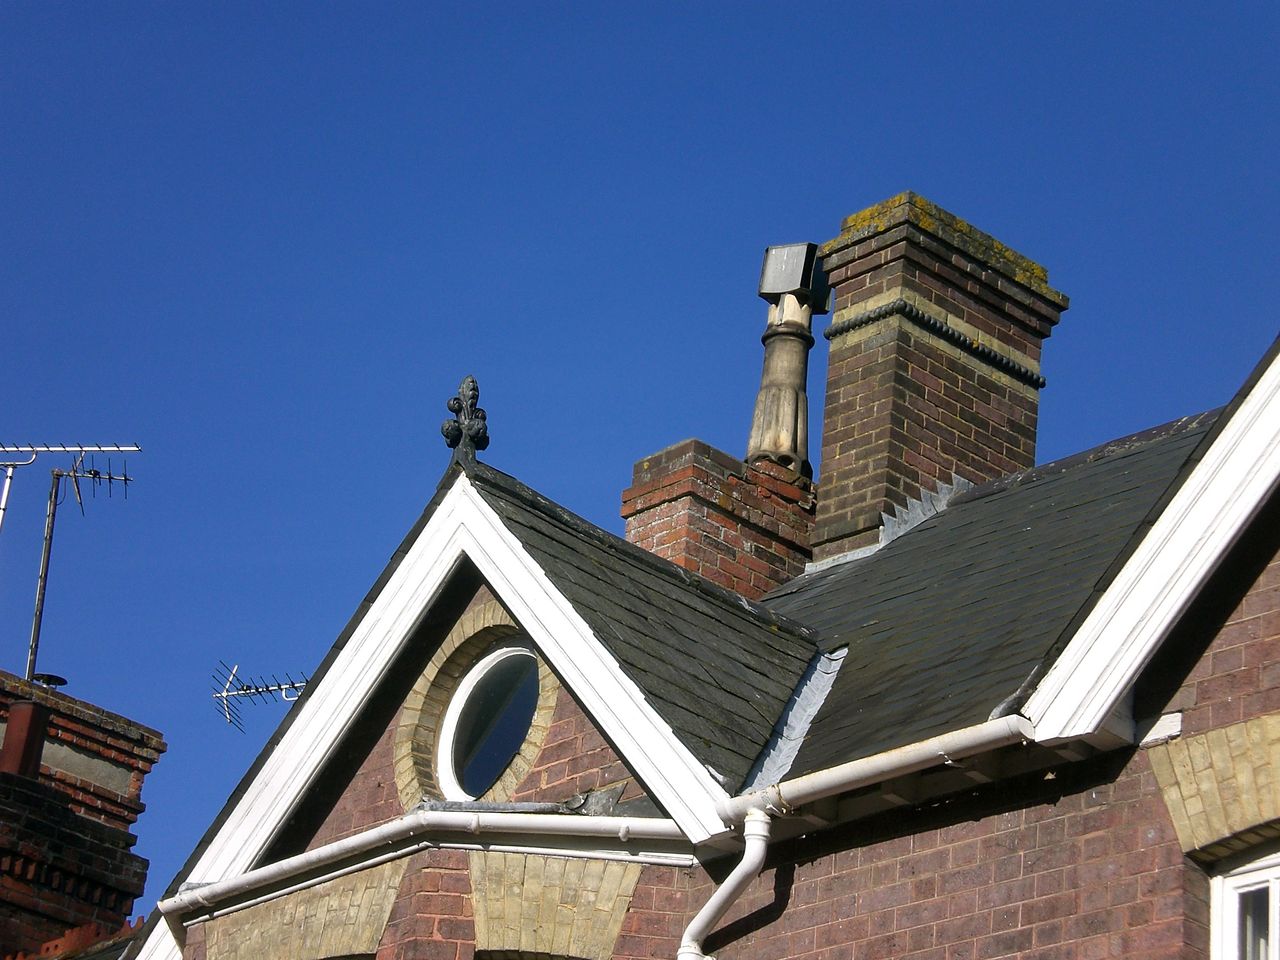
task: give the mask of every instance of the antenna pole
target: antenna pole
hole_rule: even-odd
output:
[[[51,487],[48,502],[41,560],[38,579],[34,612],[25,675],[26,680],[31,681],[34,675],[41,628],[48,573],[60,483],[63,475],[61,471],[53,470]]]
[[[5,464],[5,475],[2,492],[0,492],[0,528],[2,528],[15,467],[13,464]]]

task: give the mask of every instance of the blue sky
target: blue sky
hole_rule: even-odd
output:
[[[0,377],[6,388],[0,442],[141,442],[129,502],[98,500],[60,514],[39,666],[72,679],[68,691],[162,729],[171,747],[146,785],[139,852],[153,859],[150,897],[162,890],[284,710],[251,707],[246,735],[219,725],[208,698],[210,672],[222,658],[250,672],[309,671],[319,660],[432,492],[448,456],[437,429],[461,375],[478,376],[493,441],[484,459],[613,531],[633,460],[691,435],[741,455],[760,369],[764,306],[754,293],[765,245],[834,237],[843,216],[910,188],[1042,263],[1073,304],[1045,349],[1040,449],[1042,461],[1227,401],[1276,334],[1277,12],[1269,5],[894,4],[781,10],[776,4],[554,5],[27,3],[0,4]],[[1,669],[23,669],[49,470],[66,459],[47,456],[18,474],[0,543]],[[811,396],[820,397],[825,356],[815,352]]]

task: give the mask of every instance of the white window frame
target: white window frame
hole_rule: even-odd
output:
[[[1269,946],[1267,960],[1280,960],[1280,850],[1213,878],[1211,888],[1211,957],[1215,960],[1239,960],[1239,901],[1242,894],[1262,888],[1269,888]]]
[[[506,644],[492,651],[475,663],[458,684],[445,711],[438,736],[436,777],[445,800],[470,801],[476,799],[466,791],[458,781],[454,764],[453,749],[458,723],[465,706],[475,688],[493,668],[503,661],[516,656],[530,657],[537,665],[537,657],[531,645],[526,641],[514,641]]]

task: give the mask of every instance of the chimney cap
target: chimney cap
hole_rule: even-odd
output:
[[[813,314],[826,314],[829,309],[829,292],[826,275],[818,255],[818,246],[814,242],[767,246],[764,256],[758,292],[763,299],[774,302],[783,294],[794,294],[806,300]]]

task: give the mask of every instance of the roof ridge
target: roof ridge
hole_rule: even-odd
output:
[[[759,602],[747,598],[628,541],[602,528],[556,503],[514,477],[478,460],[469,460],[462,465],[467,476],[474,481],[498,485],[521,500],[524,505],[537,510],[556,522],[563,524],[579,535],[590,537],[604,548],[617,551],[629,559],[661,575],[676,577],[708,599],[724,606],[744,612],[755,619],[788,632],[819,647],[823,640],[822,634],[804,623],[776,612]]]
[[[1014,473],[986,481],[954,495],[948,502],[948,506],[980,499],[1028,483],[1084,466],[1108,457],[1124,454],[1153,442],[1182,434],[1212,424],[1226,407],[1220,407],[1175,419],[1163,424],[1110,440],[1079,452]]]

